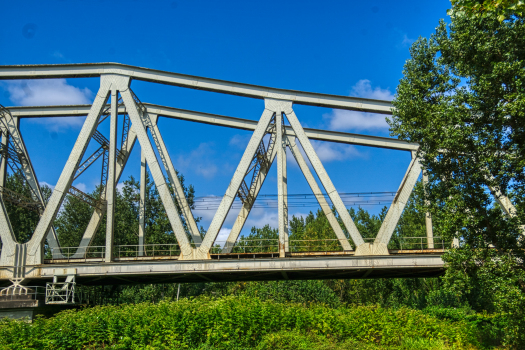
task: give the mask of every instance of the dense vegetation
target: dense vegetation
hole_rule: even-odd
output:
[[[429,39],[421,38],[410,47],[411,59],[407,61],[393,104],[396,108],[390,124],[392,135],[421,144],[420,155],[423,166],[429,173],[429,184],[425,190],[429,213],[440,223],[434,226],[436,234],[449,239],[457,238],[461,243],[459,248],[450,250],[444,258],[448,265],[447,274],[443,280],[447,290],[476,309],[508,314],[507,343],[525,348],[525,250],[523,237],[525,220],[525,123],[525,21],[522,15],[523,1],[458,1],[465,6],[478,4],[477,9],[484,12],[479,16],[460,11],[453,13],[450,26],[442,21]],[[498,198],[501,194],[510,197],[516,208],[503,215]],[[505,10],[505,21],[500,16],[500,10]]]
[[[5,322],[0,328],[0,347],[11,349],[98,349],[106,347],[118,349],[325,349],[385,348],[421,349],[478,348],[484,342],[487,334],[493,330],[495,322],[488,317],[469,315],[457,310],[446,315],[428,309],[424,312],[406,308],[386,309],[377,306],[347,307],[331,308],[322,304],[298,304],[264,301],[250,297],[230,297],[218,299],[200,298],[195,300],[165,301],[155,304],[150,303],[95,307],[79,311],[65,311],[50,319],[38,319],[32,324],[13,321]]]

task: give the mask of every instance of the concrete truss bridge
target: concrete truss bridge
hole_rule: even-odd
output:
[[[387,101],[279,89],[154,70],[115,63],[0,66],[0,80],[99,77],[100,87],[91,105],[0,108],[1,153],[0,180],[0,234],[2,245],[0,260],[0,280],[6,287],[0,295],[27,294],[28,285],[44,285],[47,281],[49,304],[66,297],[74,284],[108,284],[252,280],[437,276],[445,270],[441,256],[445,247],[450,245],[433,236],[431,218],[427,215],[427,237],[407,238],[402,249],[388,249],[389,242],[409,197],[421,173],[417,144],[389,138],[303,128],[294,110],[294,105],[307,105],[390,115],[393,106]],[[252,131],[252,135],[205,235],[200,233],[165,144],[157,123],[160,118],[170,118]],[[411,152],[412,157],[375,240],[367,240],[362,237],[310,141],[317,140]],[[44,203],[40,187],[19,127],[21,118],[57,117],[62,116],[86,117],[84,123],[48,202]],[[131,89],[134,80],[264,100],[259,120],[242,119],[144,103]],[[333,240],[296,242],[289,240],[286,149],[292,153],[335,234]],[[141,150],[140,221],[137,245],[117,246],[114,242],[115,190],[132,150],[138,142]],[[277,162],[279,239],[250,242],[239,236],[273,162]],[[145,221],[144,215],[146,166],[148,167],[160,196],[176,239],[176,244],[144,245]],[[75,196],[93,207],[92,216],[78,247],[61,247],[52,225],[67,195]],[[17,242],[5,206],[6,201],[40,213],[40,219],[28,243]],[[71,185],[87,169],[101,163],[102,167],[101,183],[103,190],[99,198],[94,198]],[[218,234],[236,198],[242,203],[235,223],[226,242],[217,242]],[[9,171],[18,175],[31,192],[31,199],[5,187],[6,175]],[[92,246],[92,240],[106,214],[105,246]],[[106,137],[97,128],[107,118],[110,124],[110,133]],[[500,196],[500,201],[507,214],[514,210],[508,199]],[[93,154],[85,153],[90,141],[98,145]],[[347,233],[339,225],[329,202],[335,209]],[[51,253],[44,256],[45,242]]]

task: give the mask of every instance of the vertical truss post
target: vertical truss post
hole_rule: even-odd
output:
[[[325,169],[300,123],[292,108],[291,102],[288,102],[285,113],[299,141],[320,181],[342,220],[355,245],[358,247],[364,245],[365,243],[350,215]],[[356,248],[356,254],[358,253]]]
[[[84,123],[70,155],[66,163],[55,188],[31,239],[28,243],[28,255],[27,264],[41,264],[41,257],[37,253],[50,229],[55,218],[72,183],[76,169],[77,169],[92,136],[96,129],[100,115],[106,103],[113,76],[109,75],[101,75],[101,85],[93,104]]]
[[[432,224],[432,220],[431,213],[426,211],[425,216],[425,221],[427,240],[427,248],[430,249],[434,249],[433,229]],[[422,181],[426,193],[426,187],[428,184],[428,176],[426,171],[423,171]],[[426,201],[427,206],[429,205],[428,201]]]
[[[278,223],[279,241],[279,256],[284,258],[287,251],[288,245],[288,217],[287,194],[287,179],[286,156],[286,146],[285,137],[283,137],[284,123],[282,112],[280,109],[276,111],[276,128],[277,166],[278,192],[278,217],[279,225]]]
[[[147,163],[144,151],[141,150],[141,160],[140,183],[140,191],[139,214],[139,240],[138,255],[143,257],[144,253],[144,248],[145,226],[145,211],[146,189],[146,179]]]
[[[167,215],[178,243],[181,250],[181,254],[180,259],[193,259],[193,250],[191,247],[180,217],[172,198],[171,193],[161,169],[149,138],[141,115],[139,111],[128,84],[121,86],[119,89],[129,115],[132,124],[135,128],[139,142],[147,160],[149,168],[163,204],[166,210]]]
[[[115,182],[116,176],[116,149],[117,135],[118,113],[118,105],[117,101],[118,97],[118,92],[114,87],[111,92],[111,105],[110,128],[110,137],[108,155],[108,175],[106,187],[107,212],[106,237],[105,262],[111,262],[113,256],[114,234],[115,197],[116,186]]]
[[[350,251],[352,248],[333,212],[327,202],[323,194],[299,149],[294,138],[288,136],[288,140],[292,154],[297,162],[319,204],[336,235],[343,249]]]
[[[258,148],[266,132],[266,130],[274,113],[274,109],[270,107],[265,99],[265,109],[255,129],[238,166],[235,172],[223,198],[214,216],[202,243],[198,249],[196,258],[201,259],[209,259],[209,251],[217,236],[232,205],[247,171]]]

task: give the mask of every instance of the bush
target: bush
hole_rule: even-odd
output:
[[[422,341],[426,344],[444,344],[462,347],[479,344],[481,337],[474,323],[463,320],[448,320],[425,314],[421,311],[403,308],[395,310],[372,306],[334,309],[322,304],[299,305],[290,303],[283,304],[242,296],[238,297],[225,297],[220,299],[200,298],[192,300],[184,299],[178,302],[164,301],[158,304],[143,303],[118,306],[100,306],[78,310],[64,311],[49,319],[38,318],[32,324],[7,320],[0,322],[0,349],[97,349],[110,346],[115,349],[196,349],[215,349],[268,348],[274,345],[284,349],[285,342],[290,349],[302,349],[298,346],[313,344],[318,348],[330,349],[329,344],[348,344],[353,341],[362,344],[378,344],[403,348],[404,344]]]

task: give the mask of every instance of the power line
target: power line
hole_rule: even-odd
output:
[[[345,206],[357,206],[390,205],[393,198],[397,192],[367,192],[341,193],[340,197]],[[319,204],[314,194],[288,194],[288,208],[295,208],[318,207]],[[216,210],[223,198],[219,196],[200,196],[194,198],[195,210]],[[267,209],[278,208],[278,194],[260,194],[257,198],[252,208],[263,208]],[[242,202],[237,198],[230,209],[238,209],[242,208]],[[321,194],[326,198],[329,205],[333,204],[327,194]]]

